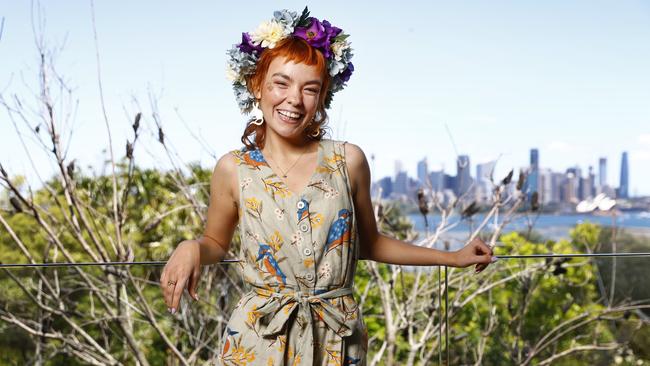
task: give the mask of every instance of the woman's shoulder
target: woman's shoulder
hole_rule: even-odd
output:
[[[328,139],[323,138],[321,141],[326,144],[329,144],[334,147],[340,149],[344,149],[347,156],[347,152],[351,152],[353,154],[361,152],[362,153],[363,152],[359,146],[346,140]]]
[[[235,175],[237,171],[237,166],[241,164],[244,155],[247,151],[246,146],[238,148],[229,150],[218,158],[214,170],[214,174],[218,174]]]
[[[361,169],[366,165],[367,165],[365,153],[363,151],[359,146],[346,140],[323,139],[324,142],[330,144],[334,150],[340,154],[342,154],[347,166],[348,166],[348,170],[352,170]]]
[[[231,149],[220,158],[226,160],[228,164],[234,164],[234,166],[240,165],[246,161],[246,155],[250,155],[258,149],[248,147],[244,145],[240,147],[235,149]]]

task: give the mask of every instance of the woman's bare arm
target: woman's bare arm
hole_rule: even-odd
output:
[[[173,314],[178,307],[181,296],[186,287],[191,297],[198,300],[197,287],[201,271],[201,265],[217,263],[223,259],[227,253],[238,221],[238,190],[237,167],[234,159],[229,153],[220,158],[214,169],[211,179],[210,188],[210,198],[206,225],[203,237],[197,240],[186,240],[180,243],[170,257],[162,272],[160,282],[165,302]]]
[[[222,260],[227,253],[238,221],[238,202],[239,194],[238,187],[237,166],[233,156],[229,153],[220,158],[213,172],[210,185],[210,198],[207,216],[207,221],[203,236],[198,241],[200,248],[200,256],[201,264],[213,264]]]
[[[351,182],[360,242],[360,258],[386,263],[406,265],[445,265],[459,267],[464,267],[477,263],[490,263],[492,251],[482,241],[478,240],[457,252],[447,252],[415,245],[389,237],[378,232],[370,195],[370,185],[371,181],[369,165],[364,153],[357,145],[346,143],[345,148],[346,160]]]

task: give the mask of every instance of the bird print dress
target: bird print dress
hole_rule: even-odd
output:
[[[244,280],[250,288],[238,302],[225,328],[219,359],[222,365],[258,365],[263,366],[296,365],[365,365],[368,344],[366,327],[360,316],[358,306],[353,296],[353,283],[359,251],[356,221],[344,151],[344,142],[324,138],[318,145],[318,164],[307,185],[301,192],[292,192],[280,177],[272,170],[259,149],[243,149],[231,151],[238,165],[241,249],[239,255]]]

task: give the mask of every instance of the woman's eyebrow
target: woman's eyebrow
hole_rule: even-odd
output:
[[[277,73],[272,74],[272,77],[276,77],[277,76],[282,78],[288,81],[292,81],[292,78],[289,76],[285,74],[280,72],[275,72]],[[320,86],[322,85],[322,82],[320,80],[316,79],[306,82],[305,84],[314,84]]]
[[[288,75],[278,72],[275,73],[271,76],[273,77],[278,76],[283,78],[289,81],[291,81],[291,79]]]

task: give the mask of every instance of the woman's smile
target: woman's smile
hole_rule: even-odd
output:
[[[278,115],[280,120],[286,123],[288,123],[294,125],[299,124],[304,114],[298,113],[299,112],[294,112],[284,109],[276,109]]]

